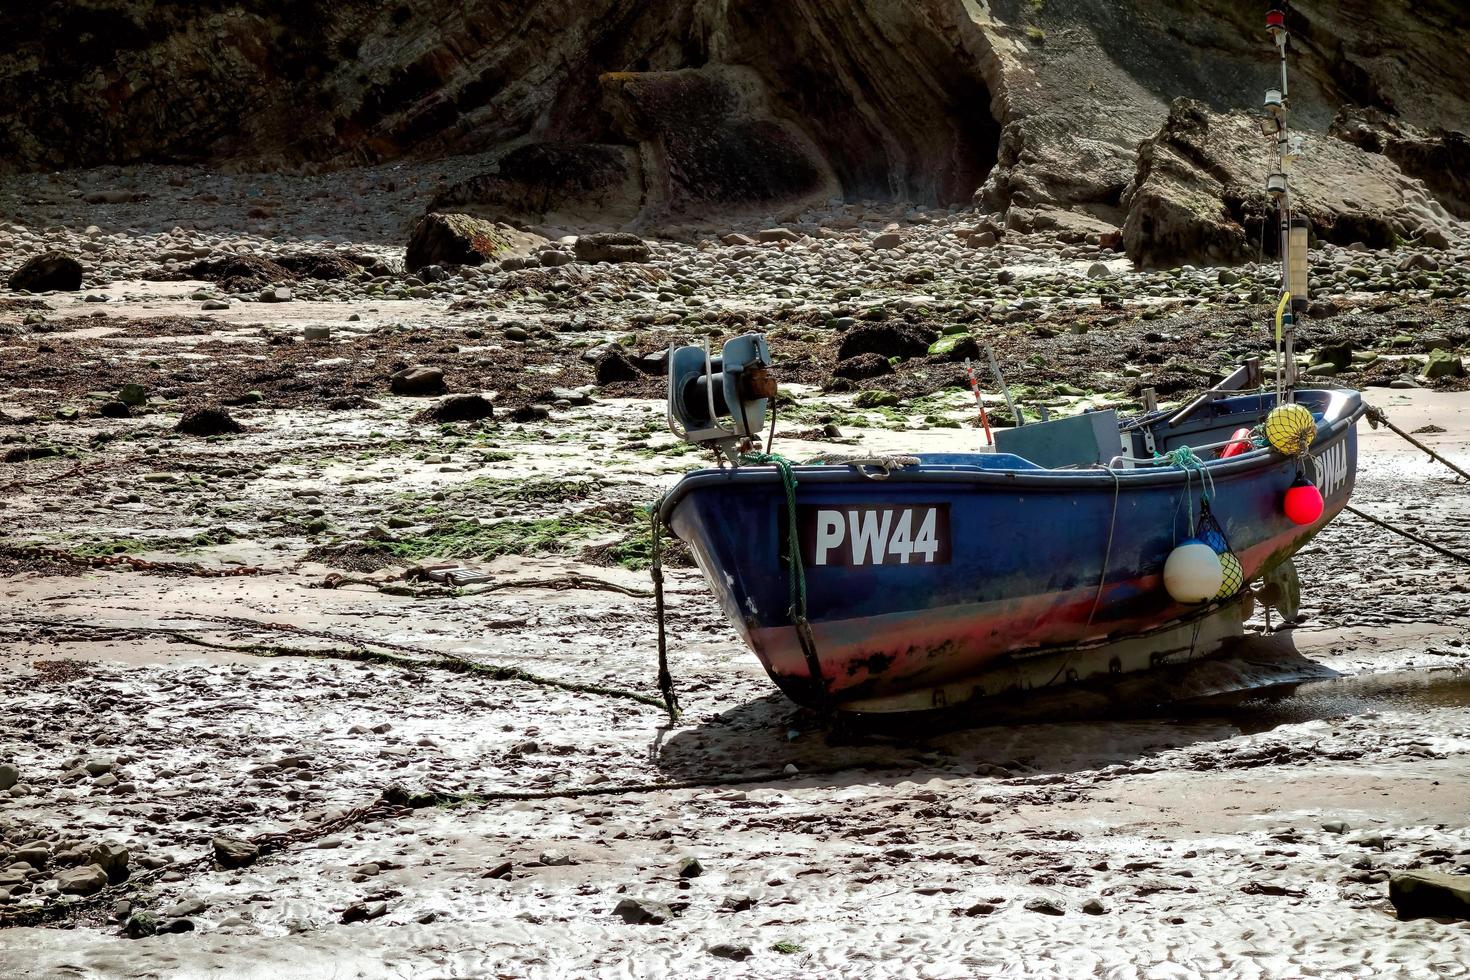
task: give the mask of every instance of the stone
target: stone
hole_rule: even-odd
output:
[[[545,249],[538,254],[538,260],[543,267],[557,267],[570,264],[575,261],[574,255],[555,249]]]
[[[259,848],[250,842],[233,837],[221,835],[214,838],[212,843],[216,862],[225,868],[232,869],[246,867],[254,863],[259,858]]]
[[[721,904],[721,910],[727,912],[741,912],[746,911],[754,907],[756,903],[749,895],[741,894],[733,894],[725,897]]]
[[[612,913],[623,919],[625,923],[637,925],[662,925],[674,919],[674,913],[668,904],[647,899],[625,898],[618,902]]]
[[[9,764],[0,764],[0,791],[9,790],[19,782],[19,771],[16,766]]]
[[[1425,379],[1434,380],[1445,378],[1456,378],[1465,376],[1466,372],[1463,362],[1460,356],[1450,351],[1440,348],[1435,348],[1429,355],[1424,372]]]
[[[977,360],[980,356],[980,349],[977,341],[969,334],[944,336],[929,346],[927,354],[931,357],[953,362],[960,362],[966,359]]]
[[[594,401],[591,396],[585,392],[576,389],[564,388],[551,388],[549,394],[553,401],[564,401],[573,406],[581,406],[590,404]],[[640,364],[644,360],[640,358]]]
[[[873,248],[881,250],[890,250],[895,249],[902,245],[904,240],[903,236],[896,232],[889,232],[878,235],[874,238],[872,244]]]
[[[970,235],[966,241],[966,246],[971,249],[988,248],[996,246],[998,242],[996,234],[990,231],[985,231]]]
[[[1351,828],[1345,821],[1337,820],[1322,822],[1322,829],[1328,833],[1337,834],[1346,834]]]
[[[743,961],[754,955],[753,951],[750,946],[725,943],[710,946],[707,951],[710,955],[720,958],[736,961]]]
[[[757,232],[757,238],[759,242],[765,243],[788,242],[800,242],[801,236],[786,228],[778,227],[776,228],[764,229]]]
[[[703,875],[704,869],[700,861],[695,857],[688,857],[681,861],[679,867],[678,872],[680,877],[685,879],[697,877]]]
[[[1053,916],[1060,916],[1065,914],[1065,909],[1060,903],[1048,898],[1039,897],[1028,900],[1024,906],[1026,910]]]
[[[95,865],[88,865],[62,872],[55,877],[61,893],[85,896],[95,894],[103,889],[108,884],[108,875],[102,868]]]
[[[1346,370],[1351,367],[1354,353],[1354,349],[1351,343],[1325,344],[1317,349],[1313,354],[1311,362],[1312,366],[1323,365],[1331,365],[1340,370]]]
[[[1097,262],[1089,266],[1087,273],[1088,278],[1102,278],[1110,275],[1111,271],[1105,263]]]
[[[133,912],[123,925],[123,933],[127,938],[139,939],[154,935],[158,930],[158,921],[156,916],[147,912]]]
[[[479,394],[462,394],[450,396],[431,408],[426,410],[417,417],[415,421],[462,422],[493,418],[494,412],[493,403]]]
[[[387,914],[387,902],[377,901],[375,902],[360,902],[349,905],[343,912],[339,921],[343,924],[349,924],[360,921],[371,921]]]
[[[243,426],[232,417],[222,406],[208,406],[183,414],[174,430],[184,434],[199,436],[214,436],[238,433],[245,431]]]
[[[83,765],[89,775],[96,777],[111,772],[115,764],[112,759],[91,759]]]
[[[89,857],[91,864],[101,868],[107,876],[109,883],[116,884],[129,878],[129,850],[123,845],[112,842],[105,842],[92,847]]]
[[[196,925],[192,920],[185,918],[176,918],[163,921],[158,927],[158,932],[164,934],[177,934],[195,931]]]
[[[163,910],[162,915],[167,918],[174,918],[195,916],[207,911],[209,907],[208,903],[198,897],[188,897]]]
[[[1391,874],[1389,881],[1389,898],[1401,918],[1431,917],[1470,920],[1470,875],[1455,875],[1427,870],[1415,870]]]
[[[267,286],[256,295],[259,302],[271,303],[288,302],[292,300],[293,293],[290,287],[281,285]]]
[[[390,379],[390,386],[392,393],[405,396],[422,397],[443,394],[447,390],[442,369],[433,367],[419,365],[405,368],[392,375]]]
[[[859,393],[854,400],[855,407],[864,408],[897,407],[901,401],[897,393],[875,390],[867,390]]]
[[[596,360],[594,367],[594,377],[598,385],[603,385],[637,380],[643,376],[630,359],[621,351],[608,351]]]
[[[1229,269],[1220,269],[1217,275],[1217,284],[1221,286],[1234,286],[1241,282],[1241,275],[1233,270]]]
[[[232,305],[227,301],[215,299],[211,299],[203,302],[201,306],[201,310],[208,311],[228,310]]]
[[[1087,914],[1094,915],[1100,915],[1108,913],[1108,909],[1102,901],[1096,898],[1090,898],[1081,905],[1081,911]]]
[[[510,247],[505,238],[492,223],[466,214],[438,212],[427,214],[416,223],[411,233],[405,256],[405,266],[411,273],[426,266],[446,264],[478,266]]]
[[[331,340],[331,329],[329,325],[306,325],[303,329],[303,339],[308,342],[324,342]]]
[[[77,291],[82,287],[83,267],[77,260],[59,251],[50,251],[28,260],[12,273],[7,284],[11,290],[34,292],[59,291]]]
[[[746,235],[737,233],[730,233],[721,237],[721,242],[728,246],[749,246],[757,244],[756,240]]]
[[[648,245],[636,235],[625,233],[597,233],[579,237],[574,247],[576,259],[586,263],[606,262],[610,263],[633,262],[644,263],[651,259],[651,251]]]
[[[548,850],[541,853],[540,858],[540,862],[543,866],[550,867],[558,867],[569,866],[575,863],[569,854],[558,851],[552,851]]]

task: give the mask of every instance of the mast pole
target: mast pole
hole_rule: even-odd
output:
[[[1294,353],[1295,312],[1305,309],[1308,301],[1306,277],[1307,259],[1307,231],[1304,222],[1293,221],[1291,188],[1288,172],[1295,155],[1291,147],[1288,121],[1289,109],[1288,50],[1290,35],[1286,25],[1287,3],[1282,0],[1272,0],[1267,13],[1267,28],[1278,50],[1281,89],[1268,91],[1265,100],[1266,114],[1262,128],[1275,138],[1274,171],[1268,176],[1267,190],[1277,203],[1281,270],[1281,312],[1276,331],[1277,381],[1278,402],[1288,397],[1297,380]]]

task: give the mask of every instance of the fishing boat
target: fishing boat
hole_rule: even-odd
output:
[[[1292,324],[1306,301],[1306,231],[1292,215],[1286,172],[1291,160],[1282,92],[1272,91],[1265,102],[1281,165],[1267,182],[1281,215],[1282,291],[1276,311],[1274,378],[1254,359],[1187,405],[1166,411],[1150,404],[1134,419],[1109,410],[997,429],[994,444],[971,453],[924,453],[881,459],[815,460],[799,464],[756,451],[776,388],[768,342],[758,334],[732,339],[718,353],[692,345],[669,352],[669,426],[684,439],[723,454],[720,465],[689,473],[659,502],[654,520],[687,544],[729,620],[781,690],[797,703],[827,712],[882,714],[950,708],[1012,692],[1145,670],[1213,654],[1238,639],[1257,599],[1294,616],[1297,584],[1292,558],[1348,504],[1358,461],[1355,425],[1366,409],[1356,391],[1303,389],[1296,385]],[[1273,12],[1269,25],[1285,60],[1284,21]],[[660,678],[673,706],[666,667]]]

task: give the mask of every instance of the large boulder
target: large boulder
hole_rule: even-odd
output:
[[[426,266],[447,264],[477,266],[505,251],[507,246],[506,240],[493,223],[464,214],[435,212],[426,215],[417,222],[412,231],[406,252],[405,265],[410,272]]]
[[[1470,219],[1470,136],[1464,132],[1437,127],[1421,130],[1400,117],[1376,108],[1346,105],[1335,116],[1329,130],[1331,135],[1371,153],[1383,154],[1395,163],[1406,175],[1423,181],[1434,193],[1439,202],[1461,219]]]
[[[20,291],[37,292],[58,291],[75,291],[81,288],[83,276],[83,267],[77,260],[59,251],[50,251],[28,260],[12,273],[8,282],[9,289]]]
[[[72,894],[85,896],[94,894],[102,890],[108,883],[108,874],[102,867],[92,864],[61,872],[56,878],[59,890],[64,894]]]
[[[1177,99],[1160,131],[1139,146],[1137,173],[1121,199],[1127,213],[1122,240],[1130,258],[1142,266],[1168,267],[1186,263],[1221,264],[1242,262],[1277,250],[1275,206],[1265,191],[1269,163],[1257,119],[1244,113],[1218,114],[1193,99]],[[1389,248],[1400,239],[1429,238],[1449,242],[1468,231],[1419,181],[1407,176],[1388,158],[1323,134],[1302,132],[1304,161],[1291,172],[1294,210],[1309,220],[1316,238],[1344,246],[1360,241],[1374,248]]]
[[[253,865],[260,855],[260,848],[252,842],[230,836],[222,835],[214,838],[212,842],[215,858],[222,868],[237,869]]]
[[[443,370],[436,367],[419,365],[405,368],[393,374],[390,379],[390,387],[393,394],[415,397],[423,397],[444,394],[447,390]]]
[[[1389,897],[1401,918],[1432,917],[1470,919],[1470,876],[1449,874],[1426,870],[1395,873],[1389,880]]]
[[[596,233],[578,237],[574,249],[577,260],[588,263],[605,262],[611,263],[628,262],[648,262],[651,255],[649,245],[636,235],[624,233]]]

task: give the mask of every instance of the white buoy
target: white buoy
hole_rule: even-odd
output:
[[[1219,555],[1208,545],[1197,539],[1189,539],[1175,548],[1168,557],[1164,569],[1164,584],[1170,596],[1177,602],[1193,604],[1205,602],[1214,598],[1219,591],[1224,580]]]

